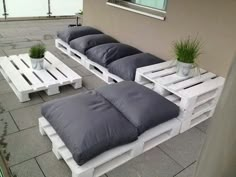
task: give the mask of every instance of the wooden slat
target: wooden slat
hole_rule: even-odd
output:
[[[76,73],[68,67],[65,65],[58,65],[57,68],[59,70],[64,74],[66,75],[68,79],[70,79],[71,82],[77,81],[81,79],[81,77]]]
[[[55,56],[48,52],[46,52],[45,57],[45,58],[53,64],[54,64],[56,68],[60,70],[63,74],[67,76],[68,80],[69,78],[71,82],[77,81],[77,80],[81,79],[81,77],[67,66],[62,62],[55,57]]]
[[[179,93],[189,97],[193,97],[196,96],[201,95],[210,91],[218,88],[223,86],[224,84],[225,79],[221,77],[216,77],[218,78],[212,79],[203,83],[189,88],[181,91]]]
[[[144,84],[144,86],[150,89],[154,89],[154,83],[146,83],[148,84]]]
[[[189,87],[202,82],[212,78],[216,76],[215,74],[208,72],[202,75],[197,76],[193,78],[191,78],[182,82],[177,83],[169,86],[169,88],[174,90],[177,91],[178,91],[187,87]]]
[[[33,90],[32,88],[19,72],[19,71],[15,70],[17,69],[15,68],[7,57],[3,57],[5,58],[1,58],[0,63],[1,66],[4,71],[10,79],[18,91],[22,93],[25,92],[29,92]]]
[[[190,78],[192,78],[192,77],[191,75],[186,77],[182,77],[177,75],[178,74],[173,74],[165,77],[163,77],[159,79],[158,80],[159,83],[165,86],[168,85],[182,81],[184,81]],[[200,70],[200,74],[205,73],[203,72],[207,72],[205,70],[201,69]]]
[[[166,96],[165,98],[172,102],[176,102],[177,100],[181,100],[180,99],[178,96],[174,95],[168,95],[170,96]]]
[[[17,57],[19,56],[14,55],[9,57],[16,65],[20,70],[21,71],[27,71],[29,68],[22,62],[21,58]]]
[[[72,155],[70,151],[64,146],[64,148],[59,149],[59,151],[64,160],[66,160],[72,158]]]
[[[45,131],[49,137],[55,135],[56,134],[55,130],[51,127],[46,127],[48,128],[44,128]]]
[[[40,117],[42,118],[39,118],[39,123],[42,128],[44,128],[51,125],[49,123],[44,117]]]
[[[27,54],[20,54],[19,57],[20,58],[26,63],[29,67],[32,67],[29,55]],[[33,68],[31,68],[31,69],[32,69]]]
[[[49,52],[46,52],[45,54],[45,58],[51,63],[56,66],[57,65],[63,65],[65,64],[61,61],[59,59]]]
[[[71,81],[62,74],[54,67],[50,65],[46,60],[45,62],[45,67],[56,79],[59,83],[63,85],[65,84],[69,84],[70,82]]]
[[[43,70],[35,70],[34,73],[43,81],[47,88],[48,87],[59,85],[59,82],[54,79],[47,71]]]
[[[47,87],[44,85],[45,84],[41,82],[33,73],[28,71],[24,71],[23,73],[32,84],[31,87],[36,91],[45,89]]]
[[[165,69],[172,67],[176,65],[176,61],[175,63],[172,59],[171,61],[167,61],[162,63],[157,64],[144,67],[136,69],[138,70],[136,71],[142,74],[146,74],[152,72],[154,72]]]
[[[160,77],[170,75],[176,73],[176,67],[171,67],[173,68],[169,68],[158,72],[154,72],[147,74],[146,73],[146,77],[151,79],[153,79],[151,80],[156,79]]]

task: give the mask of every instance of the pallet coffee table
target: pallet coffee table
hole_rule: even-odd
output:
[[[29,94],[32,93],[44,90],[48,95],[52,95],[60,93],[59,87],[70,84],[76,89],[82,87],[82,78],[62,62],[57,58],[49,52],[46,52],[45,55],[44,66],[44,70],[33,70],[31,66],[31,62],[28,54],[23,54],[6,57],[0,57],[0,70],[2,74],[18,98],[20,102],[25,102],[30,100]]]
[[[167,99],[179,106],[181,111],[179,119],[180,119],[182,123],[181,132],[184,132],[189,129],[206,120],[212,116],[215,110],[217,103],[222,91],[224,85],[225,79],[213,73],[207,71],[203,69],[199,69],[199,71],[187,77],[181,77],[176,74],[177,73],[176,62],[172,61],[167,61],[162,63],[148,66],[137,69],[135,81],[140,84],[152,89],[162,95]]]

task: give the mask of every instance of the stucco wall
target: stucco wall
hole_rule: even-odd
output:
[[[106,5],[106,0],[84,0],[84,25],[89,25],[95,27],[125,43],[132,45],[146,52],[149,52],[166,60],[173,58],[172,45],[174,40],[186,37],[189,35],[194,36],[198,35],[203,44],[203,53],[199,60],[200,66],[211,71],[223,76],[227,74],[233,55],[236,49],[236,0],[230,0],[169,0],[167,8],[167,17],[165,21],[162,21],[130,12]]]

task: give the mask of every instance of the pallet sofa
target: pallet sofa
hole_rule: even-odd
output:
[[[58,39],[56,39],[56,47],[109,84],[111,85],[81,94],[49,102],[43,105],[42,110],[43,117],[39,118],[39,130],[42,135],[47,135],[52,143],[52,150],[58,159],[64,159],[72,172],[72,177],[98,177],[173,137],[185,131],[195,125],[196,123],[191,124],[192,117],[189,112],[196,107],[197,110],[206,105],[204,101],[210,102],[214,101],[214,107],[212,107],[208,116],[211,116],[215,108],[216,103],[223,87],[223,79],[212,76],[212,79],[219,80],[219,84],[213,87],[209,87],[208,92],[201,90],[201,94],[195,94],[190,100],[187,93],[183,95],[173,92],[165,87],[157,89],[158,84],[147,74],[154,75],[160,71],[151,67],[155,64],[162,63],[163,60],[148,53],[144,53],[133,47],[120,43],[115,39],[93,28],[80,26],[82,27],[72,27],[62,32],[58,32]],[[181,85],[186,91],[193,86],[193,91],[200,87],[204,88],[209,86],[209,83],[204,84],[202,79],[194,79],[187,81]],[[169,72],[172,65],[167,63],[160,64],[166,67],[159,69],[164,72]],[[204,115],[210,111],[204,112],[200,110]],[[136,69],[144,66],[142,70]]]
[[[58,37],[55,42],[56,47],[64,53],[82,65],[103,80],[107,83],[110,84],[123,81],[124,80],[130,80],[134,81],[135,77],[135,73],[137,68],[159,63],[165,61],[148,53],[144,53],[137,49],[131,46],[124,44],[120,43],[115,39],[109,36],[94,28],[85,26],[81,26],[79,27],[71,27],[63,31],[58,32]]]
[[[95,90],[49,102],[44,104],[42,108],[42,113],[43,117],[39,118],[39,127],[42,135],[47,135],[52,142],[52,149],[58,159],[64,159],[72,172],[72,177],[98,177],[137,156],[153,148],[163,142],[179,134],[181,125],[180,121],[176,119],[179,115],[179,109],[176,105],[155,92],[141,85],[131,81],[125,81],[107,86]]]

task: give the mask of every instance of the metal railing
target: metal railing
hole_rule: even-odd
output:
[[[7,20],[13,18],[25,18],[25,17],[29,18],[34,17],[32,18],[39,17],[45,17],[66,16],[72,16],[79,12],[83,9],[83,0],[52,0],[23,0],[19,1],[13,0],[0,0],[0,12],[0,19],[4,19]]]
[[[3,15],[6,21],[7,18],[7,14],[8,16],[6,8],[6,4],[5,0],[3,0],[3,8],[4,12]]]

